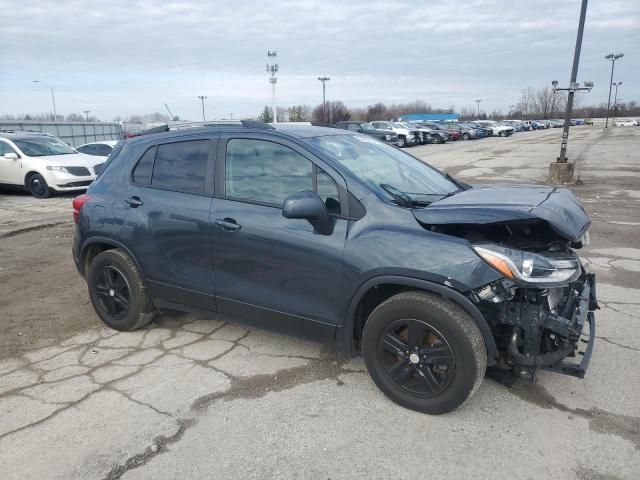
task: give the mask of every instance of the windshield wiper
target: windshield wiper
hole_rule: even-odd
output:
[[[382,182],[379,186],[394,199],[397,204],[404,207],[411,207],[416,203],[409,195],[405,193],[393,186]]]

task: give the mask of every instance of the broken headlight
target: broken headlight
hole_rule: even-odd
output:
[[[492,244],[472,245],[472,247],[479,256],[495,269],[509,279],[530,284],[554,284],[567,282],[573,279],[580,271],[580,265],[577,256],[561,255],[547,256],[530,252],[508,248]]]

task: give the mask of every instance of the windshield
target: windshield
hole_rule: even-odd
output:
[[[396,127],[397,128],[401,128],[406,129],[407,127],[401,123],[399,122],[392,122],[392,125]]]
[[[34,157],[60,155],[73,154],[77,152],[59,139],[52,137],[42,137],[37,137],[21,139],[13,139],[13,141],[20,150],[27,156]]]
[[[367,135],[349,135],[323,136],[308,139],[310,143],[338,162],[378,192],[383,192],[386,197],[395,198],[391,190],[409,195],[413,198],[426,195],[441,197],[452,194],[460,190],[458,186],[435,169],[403,152]],[[432,202],[438,199],[429,198]]]

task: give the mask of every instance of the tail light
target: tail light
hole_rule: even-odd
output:
[[[83,194],[76,197],[72,200],[73,211],[73,215],[74,223],[78,225],[80,211],[83,205],[90,199],[90,195],[86,194]]]

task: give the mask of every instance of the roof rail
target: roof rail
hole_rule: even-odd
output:
[[[194,122],[188,122],[174,123],[162,125],[148,129],[140,133],[140,135],[145,135],[189,128],[218,127],[239,127],[261,129],[274,130],[274,127],[268,124],[259,121],[251,120],[218,120],[214,121]]]

